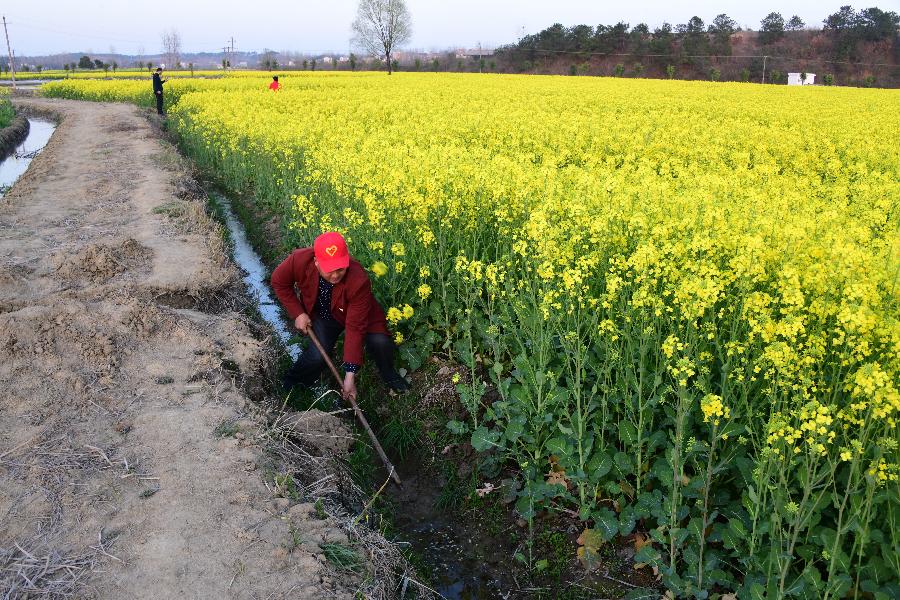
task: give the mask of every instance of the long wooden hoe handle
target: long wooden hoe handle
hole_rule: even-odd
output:
[[[402,484],[396,470],[388,458],[368,423],[363,413],[353,398],[348,399],[358,419],[368,434],[375,448],[388,471],[390,476],[398,486]],[[322,356],[338,384],[342,388],[343,382],[338,372],[329,355],[325,350],[310,325],[307,331],[310,338]]]

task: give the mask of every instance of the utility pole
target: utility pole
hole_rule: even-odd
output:
[[[482,48],[480,40],[478,43],[479,69],[479,73],[482,73]]]
[[[768,57],[764,56],[763,68],[762,75],[762,83],[765,84],[766,63]]]
[[[16,88],[15,71],[15,67],[8,34],[7,24],[5,16],[2,17],[4,28],[8,51],[12,84],[14,91]]]
[[[228,59],[228,63],[229,67],[231,67],[234,56],[233,57],[234,51],[234,40],[233,35],[230,39],[230,48],[229,52],[230,58]]]

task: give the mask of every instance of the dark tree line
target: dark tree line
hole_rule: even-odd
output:
[[[595,27],[583,24],[567,27],[557,23],[537,33],[525,36],[518,43],[498,48],[498,53],[510,59],[532,61],[555,54],[595,54],[608,55],[623,54],[648,56],[649,60],[661,64],[680,59],[684,62],[694,62],[695,57],[710,56],[728,56],[732,55],[731,36],[738,30],[736,22],[725,14],[720,14],[707,26],[700,17],[694,16],[686,23],[673,26],[667,22],[651,31],[647,24],[641,23],[633,27],[624,22],[608,25],[600,24]],[[900,15],[873,7],[856,12],[851,6],[844,6],[823,21],[823,31],[832,41],[832,56],[840,60],[855,57],[858,43],[864,41],[888,41],[896,47]],[[780,13],[772,12],[760,21],[759,42],[764,45],[774,44],[784,38],[787,32],[800,31],[807,25],[796,14],[786,21]]]

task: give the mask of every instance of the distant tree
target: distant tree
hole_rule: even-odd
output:
[[[30,72],[31,68],[30,65],[26,64],[21,64],[19,67],[20,71],[25,72]]]
[[[826,86],[832,86],[834,82],[834,75],[832,74],[825,74],[823,77],[823,84]]]
[[[457,69],[458,71],[462,71],[464,67],[463,62],[462,60],[459,60],[457,64]]]
[[[655,60],[661,64],[666,64],[673,50],[673,45],[675,40],[671,24],[667,23],[663,23],[661,27],[656,28],[653,33],[649,45],[650,53],[656,55]]]
[[[828,16],[823,22],[825,30],[832,42],[832,52],[834,57],[839,60],[847,59],[855,55],[856,45],[860,39],[859,16],[850,5],[840,7],[839,11]]]
[[[422,66],[421,60],[418,58],[416,58],[414,62],[414,69],[415,71],[419,71],[421,68],[421,64]]]
[[[785,27],[784,20],[781,13],[773,12],[762,19],[759,38],[760,43],[767,45],[775,42],[781,39],[784,35]]]
[[[385,57],[389,76],[393,67],[392,55],[395,49],[410,40],[412,32],[412,24],[410,14],[403,0],[360,0],[356,18],[351,26],[354,33],[353,42],[359,47],[366,50],[370,54]]]
[[[148,71],[148,73],[152,73],[152,64],[149,62],[147,62],[146,67]]]
[[[36,71],[40,74],[43,70],[43,66],[42,64],[38,64],[36,67]]]
[[[98,59],[94,59],[94,67],[92,68],[98,69],[98,70],[103,68],[104,63],[102,60]]]
[[[642,63],[640,62],[636,62],[633,66],[633,72],[635,77],[641,77],[644,71],[644,67]]]
[[[309,62],[306,58],[302,62],[302,66],[304,71],[305,70],[308,68]]]
[[[745,83],[749,82],[750,78],[750,70],[747,68],[743,68],[741,71],[740,80]]]
[[[629,36],[630,53],[639,55],[646,54],[648,49],[648,43],[651,36],[648,25],[644,23],[640,23],[631,29]]]
[[[692,62],[698,63],[697,57],[701,57],[709,54],[709,42],[704,23],[700,17],[695,16],[690,19],[688,23],[679,25],[677,29],[682,36],[682,54],[687,57],[693,59]]]
[[[114,73],[115,73],[118,67],[118,63],[115,61],[114,60],[111,64],[112,69]]]
[[[616,77],[620,77],[624,76],[624,74],[625,68],[623,64],[620,63],[614,66],[614,76]]]
[[[666,72],[668,80],[669,79],[674,79],[676,71],[676,67],[675,66],[670,64],[666,68]]]
[[[567,50],[582,52],[589,51],[593,48],[593,38],[594,32],[593,27],[584,24],[572,27],[568,32],[568,37],[570,41]]]
[[[145,64],[143,60],[137,62],[137,65],[140,70],[143,70]]]
[[[276,55],[274,51],[266,49],[264,52],[263,58],[260,64],[263,68],[270,71],[278,68],[278,63],[276,59]]]
[[[736,29],[736,22],[725,14],[719,14],[708,28],[713,37],[712,42],[712,52],[717,55],[724,56],[728,56],[732,55],[731,38]]]
[[[434,71],[438,71],[440,67],[440,63],[438,59],[434,58],[432,61],[432,70]]]
[[[716,82],[720,80],[721,76],[721,73],[719,69],[715,68],[711,68],[709,74],[710,81]]]
[[[483,72],[485,68],[486,64],[486,62],[484,58],[480,58],[479,61],[479,72]]]
[[[189,67],[191,77],[195,76],[194,75],[194,64],[193,62],[189,62],[188,65],[188,69]]]
[[[355,71],[357,64],[357,56],[353,53],[351,53],[349,57],[349,61],[350,67],[352,71]]]
[[[399,62],[397,59],[393,59],[392,62],[392,67],[393,71],[395,71],[399,70]]]
[[[78,64],[78,68],[85,69],[89,69],[93,68],[93,62],[88,56],[84,55],[79,59]]]
[[[613,49],[620,52],[626,50],[628,41],[629,24],[621,21],[608,29],[608,34],[613,45]]]
[[[860,30],[860,37],[865,40],[872,41],[893,40],[897,34],[898,26],[900,26],[900,16],[893,12],[886,12],[874,7],[861,10],[857,19],[857,25]]]
[[[227,62],[226,59],[223,58],[221,62],[221,63],[223,70],[226,69]]]
[[[63,66],[63,70],[64,70],[66,74],[66,78],[68,78],[70,66],[69,67],[69,63],[65,63]]]
[[[793,15],[785,25],[785,30],[790,31],[798,31],[804,29],[805,25],[804,21],[797,15]]]
[[[316,66],[317,62],[316,59],[312,59],[310,63],[311,66],[311,70],[314,71],[316,70]]]
[[[496,62],[493,60],[491,60],[489,64],[489,68],[492,72],[496,70]]]
[[[180,33],[174,28],[164,32],[161,35],[162,48],[166,58],[168,68],[178,68],[180,65],[180,56],[182,43]]]
[[[103,62],[101,65],[102,70],[103,68],[104,73],[108,74],[111,64],[109,63]]]
[[[570,65],[569,72],[569,76],[573,76],[577,75],[577,67],[574,63]]]

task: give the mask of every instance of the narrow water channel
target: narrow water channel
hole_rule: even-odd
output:
[[[244,273],[244,281],[262,317],[273,329],[292,359],[297,360],[302,350],[299,345],[290,343],[292,334],[282,316],[280,308],[270,289],[267,276],[267,271],[260,257],[249,242],[242,224],[235,215],[228,200],[218,193],[211,193],[210,199],[222,213],[234,245],[233,258]]]
[[[47,144],[56,128],[56,124],[46,120],[29,118],[30,129],[27,137],[9,156],[0,163],[0,197],[4,196],[9,189],[26,171],[31,161]]]

